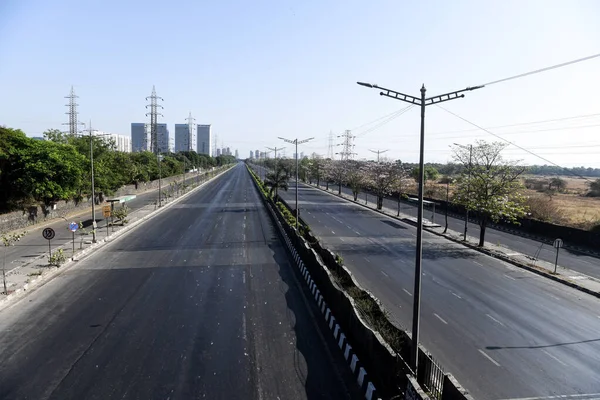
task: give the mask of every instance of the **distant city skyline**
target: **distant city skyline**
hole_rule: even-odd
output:
[[[145,100],[154,85],[164,107],[159,121],[175,132],[174,123],[184,123],[190,110],[198,123],[211,124],[220,141],[215,146],[237,148],[243,154],[281,144],[277,137],[316,137],[298,148],[298,153],[328,155],[330,132],[334,133],[332,146],[339,153],[340,135],[349,129],[355,137],[355,159],[374,158],[368,149],[389,150],[384,156],[409,162],[418,161],[420,120],[418,106],[401,113],[407,104],[380,95],[379,91],[356,85],[357,81],[367,81],[417,97],[423,84],[429,97],[499,80],[479,90],[465,93],[465,98],[427,108],[425,162],[451,162],[451,145],[500,140],[491,132],[523,148],[510,145],[502,156],[528,164],[548,164],[546,160],[564,166],[600,167],[600,101],[599,58],[508,81],[502,79],[598,53],[600,2],[592,0],[540,0],[489,2],[466,0],[456,2],[436,1],[432,3],[377,1],[365,6],[364,2],[315,2],[255,4],[234,0],[230,3],[181,1],[175,8],[167,3],[141,8],[142,3],[113,1],[73,3],[65,0],[49,2],[7,1],[0,4],[0,41],[5,62],[0,64],[0,85],[5,95],[0,98],[0,123],[23,130],[28,136],[39,136],[50,127],[65,131],[67,97],[73,85],[79,107],[79,121],[90,121],[100,130],[126,135],[131,122],[147,122]],[[181,23],[182,9],[186,15],[202,15],[202,22],[191,30]],[[78,51],[78,57],[94,61],[73,63],[64,52],[65,42]],[[111,29],[88,29],[111,20]],[[162,27],[158,30],[146,29],[150,24]],[[199,51],[187,52],[192,43]],[[155,56],[157,43],[160,47],[160,57]],[[361,29],[339,29],[343,26]]]

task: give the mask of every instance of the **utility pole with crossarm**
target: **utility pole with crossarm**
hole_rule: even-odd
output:
[[[415,375],[417,374],[418,362],[418,353],[420,310],[421,274],[422,248],[423,208],[424,158],[424,146],[425,132],[424,128],[425,120],[425,107],[431,105],[464,97],[464,92],[482,88],[485,86],[468,87],[461,90],[427,98],[425,97],[426,89],[424,85],[422,85],[420,98],[402,93],[373,84],[361,82],[357,82],[358,85],[381,90],[380,95],[420,106],[421,110],[420,141],[419,176],[418,207],[417,236],[416,248],[415,271],[413,313],[411,357],[411,366]]]

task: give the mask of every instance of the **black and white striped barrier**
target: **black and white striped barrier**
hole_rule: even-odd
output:
[[[286,244],[294,260],[309,288],[311,293],[327,323],[339,348],[350,368],[362,392],[367,400],[380,400],[377,396],[377,390],[369,378],[367,373],[346,337],[327,304],[317,286],[311,277],[309,272],[285,231],[276,217],[274,218],[285,239]],[[269,206],[270,213],[274,212]]]

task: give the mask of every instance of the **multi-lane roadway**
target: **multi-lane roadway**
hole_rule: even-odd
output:
[[[453,374],[477,399],[600,399],[600,299],[591,296],[425,232],[424,236],[422,293],[421,342],[446,369]],[[299,192],[301,216],[327,247],[342,255],[344,262],[360,283],[380,299],[396,323],[405,329],[411,330],[416,228],[306,185],[301,185]],[[294,207],[295,187],[291,184],[289,191],[279,193]]]
[[[556,253],[549,239],[542,241],[489,227],[486,230],[486,243],[497,244],[523,254],[553,263],[555,262]],[[596,278],[600,278],[600,258],[569,248],[563,248],[560,252],[559,265]],[[448,228],[457,232],[464,233],[464,216],[453,214],[448,216]],[[413,217],[417,216],[416,202],[401,201],[401,212]],[[470,219],[468,226],[468,235],[479,239],[480,228],[476,221]],[[445,225],[444,208],[437,206],[434,221],[439,224]],[[397,200],[387,197],[384,200],[384,207],[397,210]],[[430,208],[423,214],[430,221],[434,211]],[[351,189],[342,186],[342,191],[346,194],[352,195]],[[338,190],[337,185],[329,186],[336,194]],[[369,196],[372,205],[376,197]],[[359,197],[360,201],[364,200],[364,193]]]
[[[0,399],[340,399],[360,397],[353,379],[331,335],[322,334],[324,321],[312,314],[319,313],[293,268],[244,166],[238,165],[203,188],[79,262],[19,301],[0,311]]]

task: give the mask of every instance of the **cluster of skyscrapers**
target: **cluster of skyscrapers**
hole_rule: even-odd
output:
[[[194,151],[200,154],[216,156],[218,154],[213,154],[213,138],[211,130],[211,125],[191,124],[175,124],[175,133],[172,137],[166,123],[158,123],[156,126],[158,151],[164,153],[186,151]],[[142,151],[151,151],[152,147],[151,138],[150,124],[146,123],[131,123],[132,150],[135,152]]]

